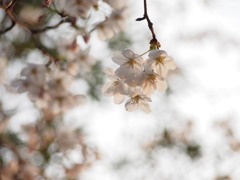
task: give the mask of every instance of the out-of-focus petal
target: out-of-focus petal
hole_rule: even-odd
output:
[[[113,62],[117,63],[115,64],[121,65],[128,61],[129,60],[119,56],[114,56],[116,57],[112,57]]]
[[[126,111],[127,111],[131,112],[136,110],[138,107],[138,105],[133,103],[132,104],[131,98],[130,101],[129,99],[125,105],[125,107]]]
[[[168,86],[167,81],[165,80],[161,80],[163,81],[158,81],[157,85],[157,89],[162,92],[166,91],[166,90]]]
[[[176,65],[174,61],[173,62],[173,58],[171,58],[170,56],[166,58],[165,63],[166,68],[172,70],[176,69]]]
[[[122,55],[123,53],[123,56],[129,59],[130,59],[134,58],[135,54],[134,52],[128,49],[124,50],[123,49]]]
[[[125,96],[119,93],[115,93],[117,94],[114,94],[114,103],[117,104],[121,104],[124,100],[124,98]]]
[[[150,108],[149,103],[145,101],[141,101],[139,104],[139,106],[143,111],[147,113],[151,112]]]
[[[158,58],[163,55],[166,56],[167,56],[167,55],[166,51],[162,50],[159,50],[158,49],[150,51],[149,56],[148,54],[149,58],[153,58],[154,59]]]
[[[142,85],[143,94],[148,95],[146,96],[151,96],[154,92],[157,87],[155,86],[157,85],[148,82],[144,82]]]
[[[113,94],[113,92],[112,83],[108,82],[110,83],[106,83],[102,88],[102,93],[108,96],[112,96]]]

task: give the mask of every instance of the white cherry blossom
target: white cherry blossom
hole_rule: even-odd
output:
[[[159,73],[161,76],[166,77],[168,70],[174,70],[176,67],[175,62],[174,62],[172,57],[170,56],[168,56],[167,52],[162,50],[156,49],[157,50],[152,50],[149,54],[149,59],[147,60],[147,64],[152,66],[153,69],[155,73]]]
[[[136,90],[137,91],[132,92],[130,96],[130,99],[126,102],[125,107],[126,110],[132,112],[130,111],[134,111],[138,109],[139,108],[148,113],[151,112],[149,104],[150,101],[151,103],[151,99],[143,94]]]
[[[114,74],[111,70],[109,70],[106,72],[108,79],[109,77],[110,82],[106,83],[103,87],[102,90],[103,94],[104,94],[108,96],[113,96],[114,98],[114,102],[117,104],[119,104],[123,102],[127,91],[127,85],[125,84],[116,76]]]
[[[116,56],[111,59],[120,66],[115,72],[115,74],[130,86],[136,86],[137,82],[137,77],[138,79],[139,74],[143,72],[143,65],[142,67],[143,58],[139,55],[136,54],[132,51],[128,49],[127,49],[123,51],[121,56]]]
[[[142,91],[145,95],[149,96],[153,94],[155,90],[160,90],[158,91],[164,92],[167,88],[167,83],[165,79],[158,74],[154,72],[152,68],[148,66],[149,67],[145,67],[145,69],[138,81],[138,85],[142,87]]]

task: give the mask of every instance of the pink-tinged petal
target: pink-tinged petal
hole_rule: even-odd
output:
[[[142,100],[150,102],[152,102],[152,100],[148,97],[144,95],[140,96],[142,97]]]
[[[102,87],[102,93],[108,96],[112,96],[113,94],[114,88],[113,90],[112,83],[108,83],[106,84]]]
[[[106,69],[104,70],[106,71],[104,71],[107,77],[110,81],[117,81],[118,79],[114,73],[112,69],[108,68]]]
[[[115,34],[113,30],[113,29],[105,27],[103,28],[98,29],[98,35],[100,40],[106,40],[112,38]]]
[[[160,77],[161,75],[164,79],[167,75],[168,71],[169,70],[165,67],[167,66],[162,65],[161,63],[160,66],[160,70],[161,68],[160,73]]]
[[[112,57],[113,62],[114,62],[119,65],[121,65],[128,61],[128,59],[123,58],[125,57],[118,56],[114,56],[116,57]]]
[[[75,94],[74,99],[76,103],[76,105],[78,105],[86,103],[87,99],[86,100],[86,96],[82,95],[76,95]]]
[[[128,49],[124,50],[123,49],[122,54],[123,56],[129,59],[131,59],[135,57],[135,53],[132,51]]]
[[[134,69],[142,71],[143,69],[143,68],[142,64],[138,63],[135,63],[133,67]]]
[[[105,74],[109,75],[114,76],[114,71],[110,68],[106,68],[104,71]]]
[[[167,81],[165,80],[161,80],[163,81],[158,81],[157,85],[157,89],[162,92],[166,91],[166,90],[168,86]]]
[[[161,64],[157,63],[153,63],[152,66],[152,67],[154,71],[154,73],[161,75],[162,69],[161,68]]]
[[[135,54],[134,60],[138,62],[139,63],[143,63],[144,61],[144,59],[139,55]]]
[[[146,66],[150,66],[157,61],[155,60],[157,59],[151,58],[150,58],[146,60]]]
[[[122,95],[127,95],[128,93],[128,86],[124,83],[120,81],[120,83],[118,89],[119,93],[124,94]]]
[[[157,88],[155,84],[152,84],[148,82],[144,82],[142,85],[143,94],[148,95],[146,96],[151,96],[153,94],[156,89]]]
[[[125,105],[125,107],[126,111],[127,111],[131,112],[136,110],[138,107],[138,105],[134,103],[132,103],[131,98],[130,101],[129,99]]]
[[[116,69],[115,73],[117,77],[121,78],[123,81],[125,78],[126,73],[127,71],[125,70],[127,69],[122,66],[120,66],[120,67]]]
[[[167,52],[166,51],[155,49],[157,50],[154,50],[150,51],[149,56],[148,54],[149,58],[151,58],[155,59],[160,57],[161,56],[167,56]]]
[[[176,69],[176,65],[172,58],[170,57],[171,58],[167,58],[164,64],[165,64],[166,68],[172,70]]]
[[[117,94],[114,94],[114,103],[117,104],[121,104],[124,100],[125,96],[119,93],[115,93]]]
[[[139,106],[143,111],[147,113],[151,112],[149,103],[145,101],[141,101],[139,104]]]

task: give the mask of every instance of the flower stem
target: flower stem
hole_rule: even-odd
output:
[[[149,50],[140,55],[141,56],[145,55],[146,54],[152,50],[150,48]]]

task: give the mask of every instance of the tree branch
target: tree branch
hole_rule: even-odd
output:
[[[14,27],[16,23],[12,20],[11,21],[11,25],[8,27],[2,30],[0,30],[0,35],[5,33],[9,31]]]
[[[35,34],[44,32],[50,30],[58,28],[60,25],[66,22],[72,22],[68,19],[70,18],[65,18],[63,19],[56,24],[52,26],[47,26],[41,29],[29,29],[31,33]]]
[[[143,17],[137,18],[136,21],[141,21],[146,19],[147,23],[152,35],[152,38],[150,42],[151,46],[150,48],[157,49],[155,48],[159,49],[161,45],[160,44],[156,37],[153,26],[153,24],[150,19],[148,15],[147,8],[147,0],[144,0],[144,13]]]

